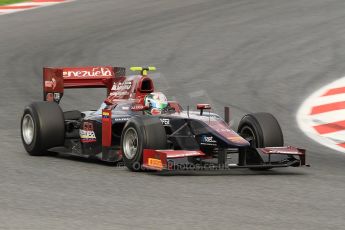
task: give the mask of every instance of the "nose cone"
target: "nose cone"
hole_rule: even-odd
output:
[[[250,146],[250,143],[230,128],[226,123],[222,122],[216,122],[209,124],[211,128],[215,130],[222,138],[221,139],[229,145],[233,147],[243,147]]]
[[[238,135],[238,134],[233,131],[233,134],[226,136],[227,141],[228,139],[229,144],[235,147],[245,147],[250,146],[250,143],[242,137]]]

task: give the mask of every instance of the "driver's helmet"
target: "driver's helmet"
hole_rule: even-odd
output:
[[[168,107],[168,102],[166,97],[163,93],[159,92],[155,92],[147,95],[146,95],[144,100],[145,106],[147,106],[149,107],[147,111],[145,111],[149,114],[155,115],[163,113],[161,112]]]

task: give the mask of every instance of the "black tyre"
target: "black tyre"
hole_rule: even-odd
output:
[[[62,111],[59,105],[55,103],[51,102],[34,102],[26,107],[24,110],[24,113],[21,120],[21,136],[24,147],[29,154],[35,156],[42,155],[50,148],[64,145],[65,128],[64,125],[64,116]]]
[[[238,133],[247,140],[251,143],[251,148],[275,147],[279,147],[284,145],[284,140],[282,131],[280,126],[278,122],[275,117],[271,114],[267,113],[254,113],[245,115],[241,120],[238,127]],[[250,164],[257,164],[261,162],[261,157],[257,155],[256,151],[251,151],[249,148],[246,161]],[[257,168],[259,169],[252,168],[252,170],[267,170],[272,168],[268,167],[266,168]]]
[[[284,144],[283,134],[280,126],[278,122],[275,117],[271,114],[267,113],[255,113],[251,114],[248,114],[243,117],[239,123],[238,132],[241,136],[249,140],[254,148],[271,147],[276,147],[283,146]]]
[[[126,124],[123,130],[121,137],[121,147],[123,158],[124,163],[126,167],[132,171],[142,171],[143,149],[165,149],[167,145],[167,139],[165,130],[159,118],[147,116],[148,117],[136,117],[129,120]]]

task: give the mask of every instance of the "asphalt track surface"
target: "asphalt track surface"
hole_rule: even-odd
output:
[[[228,229],[345,229],[345,156],[322,146],[307,138],[297,127],[295,115],[300,104],[308,95],[325,84],[345,75],[345,0],[229,0],[151,1],[80,0],[71,3],[8,15],[0,16],[0,139],[0,229]],[[225,172],[195,172],[164,175],[144,173],[132,173],[124,168],[76,158],[62,156],[30,157],[24,152],[19,135],[19,120],[24,106],[32,101],[41,100],[42,66],[85,65],[152,65],[159,67],[157,88],[165,91],[170,98],[174,97],[186,104],[192,104],[198,101],[212,103],[217,111],[221,113],[223,104],[232,106],[235,127],[240,116],[248,112],[268,111],[274,114],[280,122],[284,131],[286,143],[307,148],[310,168],[290,168],[258,173],[245,170]],[[64,109],[78,108],[93,109],[101,103],[105,92],[97,90],[80,90],[67,92],[62,103]]]

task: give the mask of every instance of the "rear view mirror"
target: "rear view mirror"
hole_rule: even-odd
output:
[[[204,115],[203,114],[203,110],[207,109],[211,109],[211,108],[210,104],[197,104],[197,109],[200,110],[200,116]]]

